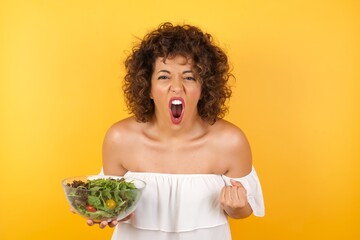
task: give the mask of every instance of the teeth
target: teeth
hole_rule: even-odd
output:
[[[173,100],[171,103],[174,105],[182,105],[182,102],[179,100]]]

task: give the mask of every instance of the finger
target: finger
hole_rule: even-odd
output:
[[[227,201],[231,201],[231,191],[232,187],[230,186],[225,186],[223,189],[222,195],[222,199],[224,203],[229,202]]]
[[[94,222],[91,220],[87,220],[86,223],[90,226],[94,225]]]
[[[241,188],[239,187],[233,187],[232,189],[233,193],[232,191],[233,195],[233,199],[234,201],[238,201],[241,199],[240,196],[239,190],[240,192]]]
[[[99,226],[101,229],[105,228],[108,224],[108,222],[106,221],[102,221],[99,225]]]
[[[234,198],[234,193],[236,197],[236,191],[237,187],[229,186],[228,192],[229,194],[228,195],[231,200],[235,199]]]
[[[226,186],[222,189],[221,196],[221,200],[223,204],[227,204],[231,201],[232,197],[231,195],[232,187],[230,186]]]
[[[238,203],[240,207],[241,207],[245,206],[247,202],[247,194],[245,188],[234,188],[236,189],[237,199],[237,205]]]
[[[118,223],[118,221],[116,220],[114,220],[110,222],[109,221],[108,226],[112,228],[116,226]]]
[[[227,193],[228,201],[231,202],[232,202],[234,198],[234,192],[233,191],[234,187],[229,186],[227,187],[227,191],[228,195]]]
[[[135,212],[132,213],[120,221],[126,221],[133,217],[135,214]]]
[[[126,221],[133,217],[135,214],[135,212],[132,213],[123,219],[122,219],[119,221],[115,219],[112,221],[108,223],[108,226],[112,228],[114,227],[120,222]]]
[[[247,192],[245,188],[238,188],[238,194],[240,199],[245,199],[247,202]]]

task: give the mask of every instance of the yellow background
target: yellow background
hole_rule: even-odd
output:
[[[331,0],[327,1],[269,1],[265,0],[203,1],[186,0],[180,1],[45,1],[9,1],[0,1],[0,182],[1,186],[0,209],[0,239],[110,239],[111,229],[101,230],[96,227],[88,227],[83,219],[70,213],[60,183],[64,177],[98,173],[101,167],[101,144],[106,130],[113,123],[127,116],[120,89],[123,72],[123,60],[137,38],[165,21],[194,24],[211,33],[228,54],[237,79],[230,105],[230,112],[226,118],[245,130],[252,146],[254,162],[262,182],[266,206],[266,218],[251,217],[241,221],[230,221],[234,239],[360,239],[360,150],[360,71],[360,1]]]

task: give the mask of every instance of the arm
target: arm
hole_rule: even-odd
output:
[[[120,127],[115,124],[115,125],[110,128],[106,134],[104,139],[102,155],[103,155],[103,171],[105,175],[123,176],[127,171],[122,165],[121,160],[121,156],[123,156],[122,151],[124,147],[123,143],[124,139],[122,136],[123,135]],[[109,223],[104,221],[98,224],[100,228],[104,228],[108,225],[110,227],[114,227],[117,225],[118,221],[115,220]],[[87,225],[91,226],[95,224],[92,220],[87,220]],[[134,215],[132,214],[120,221],[125,221],[131,218]]]
[[[239,128],[233,127],[226,132],[226,137],[227,141],[225,141],[227,145],[225,148],[227,153],[225,153],[227,164],[227,170],[224,175],[234,178],[239,178],[247,175],[251,172],[252,166],[252,160],[250,146],[243,132]],[[220,199],[221,205],[224,210],[229,217],[237,219],[246,218],[252,214],[252,209],[248,201],[247,197],[247,193],[245,189],[241,183],[231,179],[231,186],[225,186],[222,190],[220,195]]]
[[[124,138],[125,140],[124,134],[121,128],[116,124],[110,128],[106,134],[104,139],[102,152],[103,162],[103,170],[105,175],[123,176],[127,171],[123,166],[122,161],[122,157],[124,154]]]

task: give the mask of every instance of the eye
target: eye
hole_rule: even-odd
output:
[[[193,81],[197,80],[193,77],[188,76],[190,77],[185,77],[185,80]]]
[[[159,80],[165,80],[170,78],[167,76],[161,75],[163,76],[159,76],[158,79]]]

